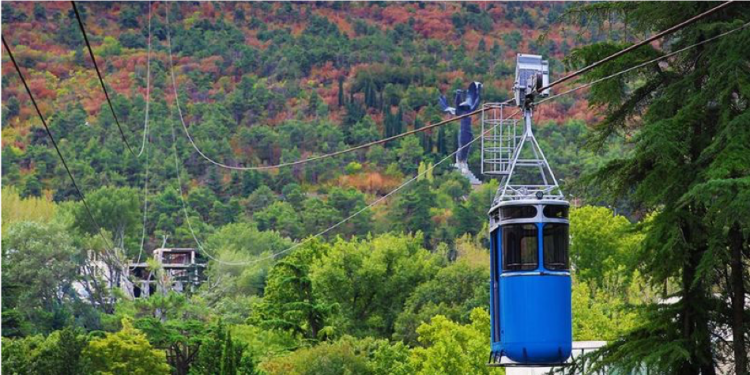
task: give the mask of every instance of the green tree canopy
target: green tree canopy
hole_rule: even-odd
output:
[[[489,278],[489,268],[484,265],[476,266],[464,260],[460,260],[455,263],[440,269],[433,279],[419,285],[405,302],[404,310],[398,317],[395,323],[395,336],[400,339],[412,345],[418,345],[416,329],[423,323],[428,323],[433,316],[442,315],[451,320],[458,323],[468,323],[471,311],[475,308],[485,306],[489,298],[489,291],[487,285]]]
[[[63,226],[55,222],[47,224],[32,222],[17,222],[9,226],[2,239],[2,259],[4,267],[2,274],[3,298],[3,335],[44,333],[48,333],[69,323],[70,317],[64,302],[74,296],[73,283],[79,279],[77,258],[79,252],[74,245],[74,240]]]
[[[81,357],[81,353],[88,343],[88,339],[81,330],[68,327],[61,330],[55,331],[45,338],[39,335],[16,339],[2,338],[2,349],[3,371],[8,374],[21,375],[43,374],[58,375],[76,375],[86,372],[85,364]]]
[[[441,315],[433,317],[431,323],[424,323],[416,330],[419,335],[418,341],[424,346],[413,348],[410,361],[416,370],[415,374],[482,374],[503,373],[502,369],[488,367],[483,360],[477,360],[487,356],[490,322],[490,317],[486,310],[478,308],[471,312],[471,324],[463,325],[454,322]]]
[[[83,356],[88,365],[90,373],[105,375],[109,374],[116,375],[134,374],[138,375],[157,374],[170,374],[170,368],[166,361],[165,352],[153,348],[143,333],[134,327],[129,319],[124,319],[122,323],[122,329],[115,333],[106,333],[104,337],[91,340],[83,352]]]
[[[574,267],[574,271],[578,279],[584,282],[589,282],[598,287],[602,287],[610,281],[605,279],[606,276],[614,276],[617,271],[622,274],[632,267],[637,249],[642,240],[642,234],[623,216],[614,215],[612,210],[604,207],[584,206],[584,207],[572,210],[570,214],[570,260]],[[626,288],[629,281],[629,275],[625,274],[621,284]]]
[[[389,337],[393,332],[395,321],[407,297],[419,284],[433,277],[437,267],[437,259],[420,245],[421,237],[397,236],[387,234],[370,239],[348,242],[341,240],[334,243],[326,253],[313,263],[310,274],[314,289],[319,298],[339,306],[340,314],[332,317],[333,324],[336,328],[359,335],[374,335],[378,337]]]
[[[93,216],[101,227],[113,235],[116,245],[120,247],[127,244],[126,239],[134,239],[140,226],[141,212],[140,204],[137,190],[133,188],[123,188],[103,187],[86,195],[86,200]],[[79,203],[74,211],[76,227],[91,235],[98,235],[98,228],[90,219],[83,203]]]
[[[324,338],[331,333],[331,328],[326,326],[326,319],[333,309],[332,305],[317,297],[313,292],[313,284],[310,277],[310,268],[313,262],[326,252],[328,247],[315,241],[311,241],[296,249],[277,263],[270,271],[267,281],[264,298],[259,304],[254,307],[252,321],[256,322],[265,328],[276,329],[293,333],[302,339],[315,341]]]

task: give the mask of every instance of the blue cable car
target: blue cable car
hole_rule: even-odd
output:
[[[571,282],[568,255],[568,212],[569,204],[561,200],[530,200],[501,202],[490,211],[491,233],[491,364],[562,365],[570,356],[572,348]],[[502,363],[503,357],[508,358],[512,363]]]
[[[571,354],[572,344],[571,281],[568,253],[569,206],[544,155],[532,131],[533,102],[536,97],[549,95],[549,89],[541,90],[549,79],[548,62],[538,55],[518,54],[517,59],[514,105],[522,109],[524,122],[504,117],[505,103],[488,103],[483,105],[482,126],[482,173],[500,177],[500,186],[490,211],[491,275],[490,291],[491,345],[489,366],[542,366],[549,367],[565,365]]]

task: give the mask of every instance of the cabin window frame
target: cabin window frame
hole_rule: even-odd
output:
[[[545,269],[553,271],[570,271],[570,265],[569,232],[569,223],[546,222],[543,227],[542,232],[543,252],[542,256]],[[564,258],[564,262],[560,262],[560,257]]]
[[[518,223],[516,224],[509,224],[501,226],[502,232],[502,236],[501,240],[502,248],[502,272],[527,271],[532,271],[539,268],[539,227],[534,223]],[[516,254],[511,254],[511,250],[517,252]],[[509,260],[514,262],[509,264]]]
[[[537,207],[533,205],[522,205],[520,206],[511,206],[501,207],[499,210],[499,216],[501,220],[531,219],[537,217],[539,211]]]
[[[565,205],[546,205],[543,209],[543,214],[545,218],[556,219],[568,219],[569,215],[569,206]]]

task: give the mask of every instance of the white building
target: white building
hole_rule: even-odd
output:
[[[193,248],[160,248],[153,251],[153,258],[160,264],[161,268],[157,270],[152,270],[146,262],[136,263],[130,263],[131,289],[127,291],[129,295],[135,298],[146,297],[160,291],[171,290],[179,292],[192,291],[201,284],[204,278],[203,276],[206,265],[198,256],[197,250]]]

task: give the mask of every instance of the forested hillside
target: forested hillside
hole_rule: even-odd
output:
[[[582,7],[575,3],[362,3],[96,2],[77,4],[117,117],[110,111],[70,2],[2,2],[2,31],[89,206],[83,206],[6,53],[2,61],[2,298],[3,371],[16,374],[105,372],[118,367],[130,373],[221,374],[434,374],[503,373],[485,366],[489,349],[487,212],[499,183],[489,178],[473,188],[448,162],[432,167],[457,149],[457,123],[351,153],[284,168],[240,170],[231,168],[274,165],[326,154],[398,134],[446,119],[436,100],[477,80],[484,84],[483,101],[498,102],[510,98],[517,52],[539,54],[549,59],[553,78],[612,52],[653,31],[646,7]],[[535,109],[535,132],[565,192],[579,207],[571,212],[574,339],[619,341],[653,321],[644,318],[658,301],[690,289],[679,267],[663,270],[648,253],[670,220],[659,200],[649,199],[645,188],[664,198],[663,186],[637,185],[644,179],[651,183],[670,168],[651,170],[651,178],[626,172],[654,166],[639,130],[643,107],[660,93],[633,90],[652,78],[644,67],[612,84],[560,97]],[[129,262],[145,261],[156,248],[197,248],[208,265],[200,289],[131,299],[90,266],[92,258],[113,272],[127,274]],[[729,177],[747,176],[748,161],[737,155],[739,168],[723,167]],[[701,233],[725,230],[717,213]],[[469,166],[479,177],[480,151],[473,146]],[[391,197],[384,196],[419,173],[421,178]],[[593,71],[597,78],[630,65],[618,65]],[[674,23],[700,8],[686,4]],[[159,279],[162,265],[149,260],[149,270]],[[630,62],[660,54],[655,46]],[[682,64],[662,68],[677,76]],[[747,249],[747,235],[735,237]],[[104,233],[88,216],[89,209]]]

